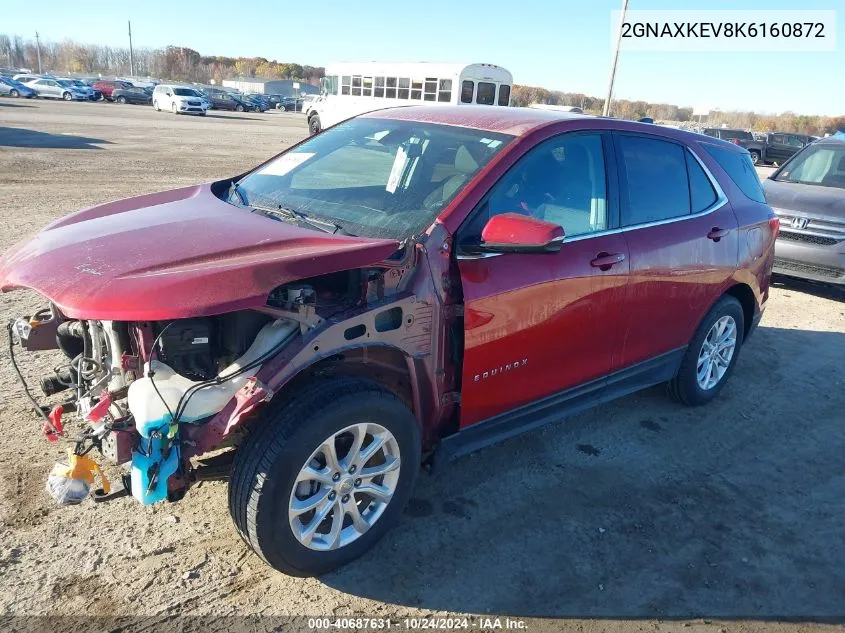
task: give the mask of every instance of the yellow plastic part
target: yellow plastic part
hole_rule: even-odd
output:
[[[105,494],[110,494],[110,483],[105,474],[94,460],[86,455],[80,456],[74,454],[72,449],[68,449],[68,465],[57,463],[51,471],[51,475],[73,479],[84,480],[91,486],[94,482],[94,475],[96,471],[102,482],[102,488]]]

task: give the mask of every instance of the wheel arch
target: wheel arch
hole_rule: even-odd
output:
[[[748,335],[752,327],[755,314],[757,310],[757,301],[754,293],[752,289],[748,284],[740,282],[735,284],[727,289],[722,296],[731,296],[737,299],[741,305],[743,310],[744,324],[743,339]]]
[[[337,351],[328,357],[316,358],[299,368],[277,388],[270,406],[282,406],[293,398],[306,385],[318,378],[337,376],[362,378],[378,384],[398,397],[408,408],[416,419],[422,438],[426,437],[426,421],[429,415],[426,404],[433,400],[433,392],[422,363],[400,348],[389,344],[372,343],[351,346]]]

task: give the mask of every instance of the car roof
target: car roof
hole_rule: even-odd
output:
[[[587,128],[601,130],[614,130],[636,132],[666,137],[686,143],[706,143],[724,148],[737,153],[744,153],[746,149],[723,140],[684,130],[646,123],[567,112],[515,107],[473,105],[449,106],[407,106],[378,110],[360,115],[361,117],[425,122],[471,128],[486,131],[521,136],[548,125],[568,121],[573,129]]]
[[[812,143],[813,146],[826,145],[840,145],[845,143],[845,139],[832,136],[818,139]]]

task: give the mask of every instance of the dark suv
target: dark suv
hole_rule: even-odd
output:
[[[47,308],[15,322],[10,330],[27,349],[61,348],[68,360],[41,383],[47,393],[68,392],[66,406],[44,415],[47,436],[77,437],[77,454],[93,456],[92,447],[130,470],[124,484],[141,504],[181,499],[193,483],[208,477],[198,456],[222,447],[214,472],[232,458],[228,508],[241,535],[270,566],[296,576],[325,573],[362,555],[399,519],[423,461],[443,462],[595,405],[661,382],[684,405],[703,405],[720,394],[767,302],[778,220],[766,202],[748,153],[730,143],[655,125],[524,108],[399,107],[362,115],[318,133],[242,176],[104,204],[66,217],[12,248],[0,261],[0,289],[29,288],[44,296]],[[49,490],[62,502],[80,501],[89,489],[70,469],[50,477]]]

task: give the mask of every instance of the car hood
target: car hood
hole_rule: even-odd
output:
[[[768,178],[762,183],[768,204],[772,207],[790,211],[797,211],[807,215],[823,216],[845,220],[845,189],[824,186],[776,181]]]
[[[224,202],[213,194],[210,183],[117,201],[87,209],[53,222],[34,236],[17,244],[0,259],[0,287],[4,292],[17,287],[30,288],[49,298],[65,315],[72,318],[131,321],[172,319],[205,316],[265,305],[269,293],[278,285],[304,278],[374,264],[390,256],[400,245],[394,240],[362,238],[328,234],[284,223]]]

